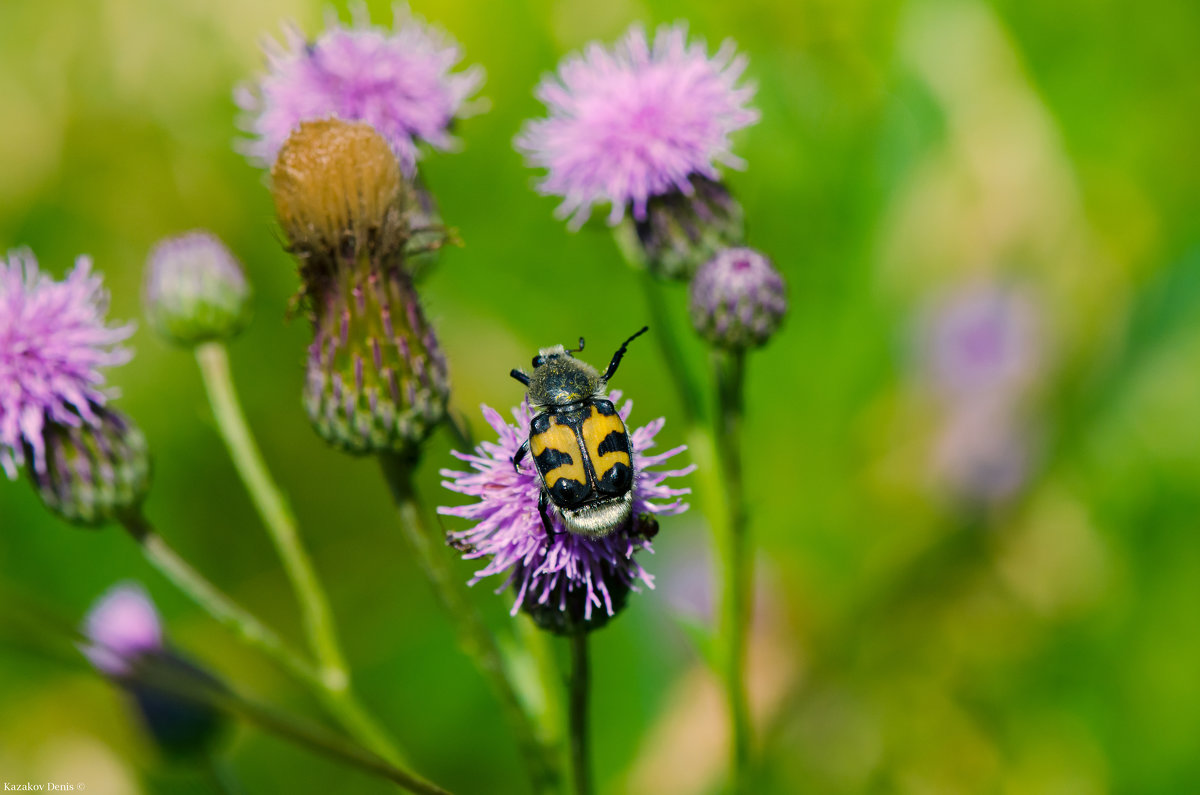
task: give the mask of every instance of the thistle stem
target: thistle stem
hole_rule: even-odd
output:
[[[439,600],[455,625],[461,647],[492,686],[512,727],[535,791],[541,793],[558,792],[561,777],[553,753],[539,737],[535,720],[523,707],[519,689],[505,665],[499,646],[479,613],[466,597],[465,588],[450,566],[448,557],[436,548],[444,546],[444,540],[436,536],[421,510],[413,479],[413,460],[396,454],[386,453],[380,455],[381,466],[392,493],[402,529],[416,552],[422,568],[426,573]]]
[[[590,680],[587,631],[576,631],[569,636],[570,653],[569,700],[569,739],[572,774],[572,795],[592,795],[588,709]]]
[[[272,478],[248,426],[236,392],[225,346],[218,341],[197,346],[195,353],[220,434],[232,460],[273,542],[301,609],[305,629],[311,647],[322,667],[322,674],[331,690],[343,687],[347,676],[346,665],[338,643],[329,605],[311,562],[298,536],[296,520],[283,494]]]
[[[230,629],[246,643],[273,659],[304,684],[321,686],[320,674],[301,654],[290,648],[271,630],[225,595],[194,569],[166,543],[140,511],[126,513],[121,518],[122,524],[142,548],[144,555],[156,569],[220,623]]]
[[[222,342],[209,342],[196,347],[195,353],[219,432],[278,553],[300,608],[309,645],[320,666],[320,696],[328,709],[348,731],[386,760],[397,762],[404,758],[384,731],[358,702],[352,689],[349,670],[340,647],[328,599],[298,534],[297,523],[285,497],[271,475],[250,430],[236,392],[226,349]]]
[[[206,758],[206,768],[215,791],[223,795],[243,795],[243,790],[238,783],[236,777],[226,761],[209,752]]]
[[[720,628],[725,647],[723,672],[727,707],[730,724],[730,770],[733,793],[748,793],[751,756],[751,730],[745,681],[746,647],[752,613],[753,583],[752,557],[750,553],[744,494],[741,449],[741,431],[743,412],[744,352],[718,350],[712,355],[717,388],[716,451],[726,495],[727,520],[723,541],[724,563]]]
[[[214,680],[195,677],[180,677],[169,665],[143,660],[133,675],[143,685],[209,706],[246,721],[291,742],[368,773],[386,779],[418,795],[449,795],[445,789],[338,736],[321,727],[282,713],[247,698]]]
[[[685,422],[689,425],[695,424],[701,412],[702,403],[701,390],[687,365],[666,308],[665,284],[646,269],[639,252],[635,250],[636,241],[632,235],[619,232],[614,235],[618,248],[626,262],[639,273],[652,334],[658,345],[660,355],[675,386]]]

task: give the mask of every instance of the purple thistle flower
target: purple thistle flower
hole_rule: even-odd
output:
[[[548,540],[537,507],[540,483],[533,466],[514,471],[511,459],[527,436],[532,416],[526,402],[512,412],[516,425],[509,424],[492,407],[482,406],[484,417],[500,436],[496,442],[483,442],[473,454],[453,453],[471,465],[473,472],[442,470],[445,488],[480,498],[478,502],[462,506],[439,508],[439,512],[478,522],[473,528],[449,534],[466,559],[488,558],[487,565],[476,572],[471,585],[491,575],[509,574],[497,593],[512,585],[515,595],[512,615],[525,608],[544,626],[560,629],[580,622],[592,629],[603,624],[621,608],[629,591],[637,589],[638,580],[652,588],[654,578],[633,558],[640,549],[652,550],[649,541],[637,528],[623,527],[604,537],[591,538],[567,532],[557,511],[548,513],[557,533]],[[689,506],[678,499],[691,489],[668,487],[664,480],[689,474],[696,466],[656,471],[656,466],[686,449],[683,445],[654,455],[646,455],[666,420],[659,418],[631,432],[636,476],[633,492],[634,523],[643,515],[677,515]],[[633,405],[627,400],[618,413],[626,421]],[[619,401],[621,393],[614,390],[610,399]]]
[[[478,66],[452,75],[463,54],[455,41],[441,30],[412,15],[405,5],[395,6],[393,31],[371,25],[363,6],[354,11],[352,26],[345,27],[332,12],[327,19],[327,29],[310,44],[294,24],[285,25],[283,44],[269,39],[264,46],[269,69],[254,88],[243,84],[235,92],[236,103],[248,113],[245,129],[257,137],[245,143],[244,152],[261,165],[270,166],[290,133],[303,121],[334,117],[349,121],[366,121],[388,141],[408,175],[415,174],[418,138],[441,150],[451,149],[455,142],[448,129],[455,118],[469,115],[468,99],[483,82],[483,71]]]
[[[80,256],[72,272],[59,283],[40,271],[33,253],[27,250],[16,250],[0,263],[0,462],[11,480],[16,478],[17,467],[25,462],[26,448],[32,453],[34,471],[44,475],[46,468],[44,433],[47,422],[69,427],[96,426],[101,422],[96,411],[107,400],[100,368],[127,362],[131,352],[118,345],[132,334],[132,325],[108,326],[105,322],[108,300],[99,276],[92,275],[90,257]]]
[[[128,675],[132,661],[143,655],[162,651],[164,643],[161,621],[153,603],[142,587],[135,583],[123,583],[113,587],[97,600],[86,616],[83,633],[92,642],[81,649],[95,667],[109,676],[118,677]]]
[[[920,355],[935,388],[947,397],[960,398],[982,395],[1018,395],[1033,381],[1042,365],[1042,349],[1046,342],[1041,333],[1038,308],[1029,295],[1018,288],[995,284],[981,283],[958,288],[926,311],[919,322]]]
[[[751,83],[737,84],[746,66],[746,57],[735,54],[735,43],[727,40],[711,58],[703,41],[688,42],[685,24],[659,27],[651,47],[644,29],[636,25],[611,49],[592,42],[581,55],[570,55],[561,62],[557,74],[545,77],[534,92],[548,107],[549,118],[529,121],[514,142],[533,166],[548,169],[539,186],[544,193],[564,197],[556,214],[571,218],[572,229],[583,225],[596,202],[611,201],[610,225],[620,221],[629,205],[636,220],[645,220],[649,199],[674,191],[691,196],[693,175],[718,181],[717,164],[741,168],[744,163],[731,153],[730,134],[759,120],[759,112],[747,106],[756,89]]]

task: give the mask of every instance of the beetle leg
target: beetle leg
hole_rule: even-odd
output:
[[[514,368],[510,372],[510,376],[521,383],[525,386],[528,386],[530,382],[530,376],[520,370]]]
[[[513,466],[515,471],[520,472],[520,463],[526,456],[529,450],[529,441],[527,438],[521,445],[512,459]]]
[[[547,547],[553,538],[558,532],[554,530],[548,514],[548,496],[546,491],[542,489],[539,494],[538,508],[542,523],[547,535]]]

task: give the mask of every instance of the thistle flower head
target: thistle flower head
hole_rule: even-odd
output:
[[[301,258],[302,275],[307,281],[327,279],[348,246],[356,254],[371,244],[375,256],[397,257],[403,249],[407,233],[404,216],[411,201],[397,160],[380,134],[368,124],[329,120],[304,122],[288,138],[271,170],[271,186],[278,219],[294,250]]]
[[[689,42],[684,24],[660,27],[651,43],[642,27],[635,26],[612,48],[590,43],[581,55],[566,56],[555,75],[545,77],[535,92],[548,108],[549,118],[529,121],[514,142],[532,165],[548,172],[539,185],[542,192],[563,197],[558,215],[572,218],[572,227],[579,228],[598,202],[611,202],[610,223],[616,224],[630,207],[635,220],[645,219],[650,198],[676,191],[691,196],[693,175],[719,180],[718,165],[742,166],[731,150],[730,134],[757,121],[758,113],[747,105],[755,92],[754,85],[739,82],[746,65],[746,57],[735,55],[735,45],[729,40],[711,57],[702,41]]]
[[[616,232],[625,250],[632,253],[634,261],[658,277],[666,279],[689,280],[699,267],[716,255],[721,249],[741,245],[744,239],[744,214],[741,206],[722,183],[695,174],[690,181],[691,193],[672,192],[652,197],[649,202],[645,218],[639,220],[626,218]]]
[[[241,265],[220,239],[206,231],[197,230],[164,240],[157,244],[148,257],[144,301],[150,323],[160,334],[181,345],[192,346],[210,340],[230,339],[242,330],[249,318],[251,291]]]
[[[451,534],[452,543],[469,559],[486,559],[486,565],[477,572],[471,584],[491,575],[508,574],[498,593],[511,585],[515,596],[512,614],[524,609],[543,627],[559,632],[599,628],[621,609],[629,593],[641,583],[653,588],[653,579],[633,556],[640,549],[651,549],[649,539],[656,525],[653,516],[681,514],[689,506],[678,499],[690,489],[669,487],[664,481],[690,473],[695,465],[674,469],[657,469],[659,465],[686,449],[682,446],[652,455],[647,453],[665,422],[661,417],[631,432],[634,457],[633,519],[629,525],[597,539],[569,533],[555,510],[549,514],[557,533],[548,539],[538,511],[540,481],[532,466],[515,472],[511,460],[527,436],[532,415],[526,402],[512,412],[516,425],[506,422],[496,411],[484,405],[483,415],[499,436],[496,442],[482,442],[472,454],[454,453],[472,467],[470,472],[443,470],[445,488],[479,498],[478,502],[462,506],[439,508],[439,512],[475,521],[475,527]],[[626,421],[633,405],[628,400],[618,411]],[[610,399],[619,404],[621,393],[614,391]]]
[[[60,283],[41,272],[31,251],[19,249],[0,262],[0,462],[11,479],[29,454],[35,473],[46,473],[45,427],[50,423],[75,428],[100,422],[96,410],[107,401],[101,368],[126,362],[131,354],[119,345],[132,334],[132,325],[110,326],[105,321],[108,299],[99,277],[91,274],[91,258],[79,257],[72,272]]]
[[[367,124],[327,120],[303,123],[289,138],[272,169],[272,185],[278,217],[297,257],[315,333],[310,349],[304,401],[315,430],[328,442],[351,453],[411,452],[444,416],[449,389],[448,369],[433,329],[422,310],[405,257],[415,205],[411,189],[383,138]]]
[[[85,618],[83,633],[91,642],[80,649],[95,667],[107,675],[120,678],[129,674],[134,661],[143,655],[160,652],[163,648],[163,635],[160,617],[151,599],[140,585],[129,582],[114,586],[96,601]]]
[[[44,470],[30,472],[33,484],[44,505],[61,518],[80,525],[94,527],[120,517],[122,513],[140,507],[149,489],[151,473],[149,449],[141,431],[124,415],[107,407],[95,407],[96,422],[75,426],[52,423],[44,431],[46,465]]]
[[[755,250],[747,248],[724,249],[698,270],[690,286],[690,311],[695,329],[711,343],[722,348],[739,349],[762,346],[780,326],[787,309],[786,288],[782,277],[767,258]]]
[[[253,86],[240,86],[234,98],[247,115],[245,128],[255,136],[245,147],[246,153],[261,165],[270,166],[290,133],[303,121],[330,118],[365,122],[377,129],[390,145],[406,173],[415,173],[419,140],[443,151],[455,145],[449,129],[454,119],[470,112],[468,100],[483,82],[483,72],[478,66],[458,73],[451,72],[463,57],[460,48],[451,37],[410,13],[405,5],[395,6],[393,31],[371,25],[363,6],[356,9],[351,27],[344,26],[331,14],[325,31],[310,43],[294,25],[286,26],[283,44],[271,40],[265,47],[269,71]]]

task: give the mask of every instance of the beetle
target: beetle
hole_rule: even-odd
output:
[[[573,353],[583,352],[584,340],[581,336],[578,349],[567,349],[562,344],[540,349],[533,361],[531,374],[514,368],[509,375],[527,387],[527,400],[533,413],[528,436],[511,460],[517,472],[525,456],[531,453],[541,486],[538,505],[539,514],[548,536],[555,534],[547,512],[551,501],[558,509],[569,532],[595,538],[606,536],[625,523],[631,514],[635,473],[632,444],[626,426],[607,395],[607,383],[615,374],[630,342],[649,330],[645,326],[619,346],[603,375],[590,364],[575,359]]]

